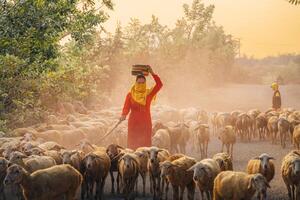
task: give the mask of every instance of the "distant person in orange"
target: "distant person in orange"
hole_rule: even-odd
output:
[[[130,92],[127,94],[122,113],[120,120],[121,121],[125,120],[130,111],[128,122],[128,132],[127,147],[134,150],[140,147],[147,147],[151,146],[152,121],[151,120],[150,106],[153,99],[163,85],[158,75],[154,73],[150,66],[149,70],[156,83],[154,87],[150,89],[147,89],[145,76],[141,74],[137,75],[135,83],[131,88]]]
[[[274,83],[276,82],[272,83],[271,88],[272,88],[274,92],[272,100],[272,108],[275,110],[280,110],[281,108],[281,95],[279,91],[279,87],[278,83]]]

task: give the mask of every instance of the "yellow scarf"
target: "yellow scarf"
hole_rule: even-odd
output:
[[[142,105],[146,105],[146,99],[149,94],[152,90],[154,88],[148,89],[147,90],[146,83],[136,83],[132,86],[131,91],[131,96],[135,102],[136,102]]]

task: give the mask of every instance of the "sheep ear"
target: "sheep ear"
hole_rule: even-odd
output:
[[[116,145],[118,149],[119,148],[124,150],[124,147],[120,146],[121,145]]]
[[[12,166],[13,164],[14,163],[8,162],[8,167]]]
[[[217,161],[219,165],[219,166],[221,169],[225,168],[225,164],[223,160],[219,160]]]
[[[273,157],[269,157],[269,160],[277,160]]]
[[[255,160],[260,160],[260,158],[258,157],[255,157],[251,159]]]
[[[248,187],[247,187],[249,191],[253,186],[254,184],[254,175],[250,180],[248,184]]]
[[[197,165],[194,165],[187,170],[188,171],[194,171],[194,170],[196,166]]]

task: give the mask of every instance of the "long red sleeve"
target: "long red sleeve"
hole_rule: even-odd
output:
[[[122,114],[123,115],[127,116],[131,108],[131,99],[130,101],[131,97],[130,93],[128,93],[126,97],[126,99],[123,107]]]
[[[152,75],[154,79],[156,84],[155,85],[153,89],[148,96],[149,96],[150,100],[151,99],[158,93],[158,91],[162,88],[163,84],[159,76],[155,74],[152,74]]]

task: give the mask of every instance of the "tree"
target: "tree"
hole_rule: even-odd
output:
[[[97,8],[94,0],[13,0],[8,1],[0,1],[0,83],[1,87],[0,94],[0,110],[0,119],[7,118],[6,114],[13,112],[18,112],[20,121],[22,112],[26,110],[31,110],[36,108],[40,108],[41,102],[39,102],[41,79],[47,73],[51,74],[56,71],[61,67],[58,61],[61,57],[62,52],[60,45],[61,40],[66,36],[70,36],[75,42],[78,47],[82,46],[90,42],[98,27],[109,18],[105,11],[113,8],[111,0],[102,0],[99,8]]]

